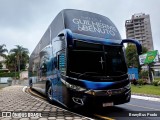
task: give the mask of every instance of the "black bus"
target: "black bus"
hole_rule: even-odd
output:
[[[93,106],[104,107],[116,105],[125,103],[130,101],[131,96],[131,92],[130,83],[127,72],[127,68],[125,54],[124,44],[129,42],[134,43],[137,47],[137,51],[140,55],[142,51],[141,44],[136,40],[128,39],[122,40],[119,32],[116,27],[109,18],[95,13],[85,11],[69,9],[65,9],[58,14],[50,25],[45,33],[30,56],[29,65],[29,77],[30,87],[40,92],[46,96],[49,102],[56,101],[69,108],[74,108],[84,106]]]

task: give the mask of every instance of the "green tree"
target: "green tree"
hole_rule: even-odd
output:
[[[6,57],[6,56],[5,52],[9,52],[8,51],[5,47],[7,46],[5,44],[1,44],[3,45],[0,45],[0,56],[5,57]]]
[[[9,54],[6,58],[6,59],[5,63],[7,68],[11,71],[17,71],[17,63],[16,59],[15,54]]]
[[[28,64],[29,58],[29,54],[28,56],[29,52],[28,49],[23,47],[19,45],[16,45],[16,48],[10,50],[10,54],[14,54],[12,55],[15,56],[17,66],[18,70],[19,73],[21,71],[19,70],[25,69],[27,62]]]
[[[129,44],[126,49],[126,55],[127,63],[128,67],[134,67],[139,68],[139,72],[141,70],[141,66],[139,64],[139,58],[137,53],[137,49],[135,45],[131,44]],[[142,53],[146,53],[148,51],[147,48],[142,46]]]

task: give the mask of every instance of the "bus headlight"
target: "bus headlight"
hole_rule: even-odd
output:
[[[67,87],[73,90],[86,93],[86,94],[95,95],[95,91],[92,90],[88,90],[82,87],[75,85],[69,83],[62,79],[61,80],[66,86]]]
[[[61,80],[66,86],[67,87],[74,90],[79,91],[86,91],[87,89],[81,87],[76,85],[71,84],[62,79]]]
[[[85,92],[86,94],[95,95],[95,91],[91,90],[89,90]]]
[[[86,91],[86,89],[79,86],[76,86],[76,90],[79,91]]]

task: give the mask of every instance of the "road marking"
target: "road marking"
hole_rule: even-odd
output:
[[[93,114],[97,117],[102,118],[106,120],[115,120],[115,119],[104,116],[96,114]]]
[[[148,109],[153,110],[160,111],[160,109],[153,108],[142,106],[131,104],[125,104],[127,105],[137,107]]]
[[[31,89],[28,89],[29,93],[31,93],[31,94],[40,98],[44,100],[47,100],[45,98],[32,91]]]

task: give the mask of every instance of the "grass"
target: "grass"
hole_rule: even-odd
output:
[[[160,81],[160,78],[153,78],[156,80]]]
[[[153,95],[159,95],[160,97],[160,86],[146,85],[139,86],[139,85],[136,86],[134,85],[131,86],[132,93],[139,93]]]

